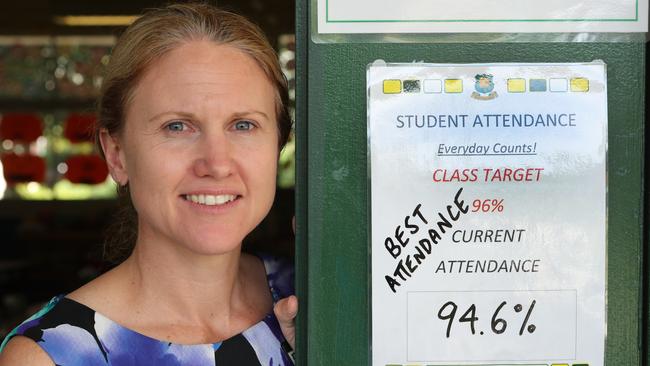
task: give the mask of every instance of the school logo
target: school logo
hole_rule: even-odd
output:
[[[472,98],[479,100],[490,100],[495,99],[498,95],[494,88],[493,75],[484,73],[475,75],[475,91],[471,95]]]

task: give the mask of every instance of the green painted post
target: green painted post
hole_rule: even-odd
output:
[[[354,366],[370,364],[371,354],[370,346],[369,257],[366,104],[366,66],[377,59],[393,62],[468,63],[516,62],[585,62],[600,59],[607,63],[609,136],[608,147],[608,223],[607,234],[608,248],[606,364],[610,366],[640,366],[645,359],[642,320],[646,313],[642,299],[642,261],[643,217],[645,44],[641,41],[627,42],[439,43],[314,43],[311,38],[311,3],[299,0],[297,4],[298,88],[297,108],[298,168],[297,210],[298,216],[298,283],[301,305],[298,352],[300,365]]]

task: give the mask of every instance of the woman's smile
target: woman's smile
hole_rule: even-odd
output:
[[[221,206],[227,203],[231,202],[240,197],[240,196],[225,194],[218,195],[206,194],[187,194],[183,196],[186,200],[202,205],[213,206],[217,205]]]
[[[184,194],[180,196],[183,201],[191,210],[199,212],[199,214],[217,214],[222,215],[227,213],[231,210],[236,208],[241,202],[243,196],[235,194],[227,194],[223,193],[219,194],[213,193],[203,193],[196,192],[189,194]]]

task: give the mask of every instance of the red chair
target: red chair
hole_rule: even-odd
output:
[[[44,159],[40,157],[32,155],[18,155],[12,153],[8,154],[4,154],[1,158],[3,169],[3,174],[7,184],[12,185],[17,183],[36,182],[44,183],[46,171],[46,164]]]
[[[108,169],[103,159],[97,155],[78,155],[68,158],[66,162],[68,169],[64,177],[73,183],[98,184],[103,183],[106,179],[108,175]]]
[[[68,116],[65,123],[64,136],[73,143],[84,142],[93,140],[93,129],[96,119],[95,114],[79,114],[73,113]]]
[[[0,139],[5,140],[11,140],[15,142],[31,143],[43,134],[43,127],[42,122],[39,116],[34,114],[13,113],[9,113],[3,115],[0,121]]]

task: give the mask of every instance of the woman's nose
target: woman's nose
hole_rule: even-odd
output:
[[[197,146],[198,150],[198,155],[193,166],[195,174],[200,177],[205,177],[222,178],[230,176],[233,172],[234,168],[234,164],[233,159],[228,141],[224,137],[216,138],[202,139]]]

